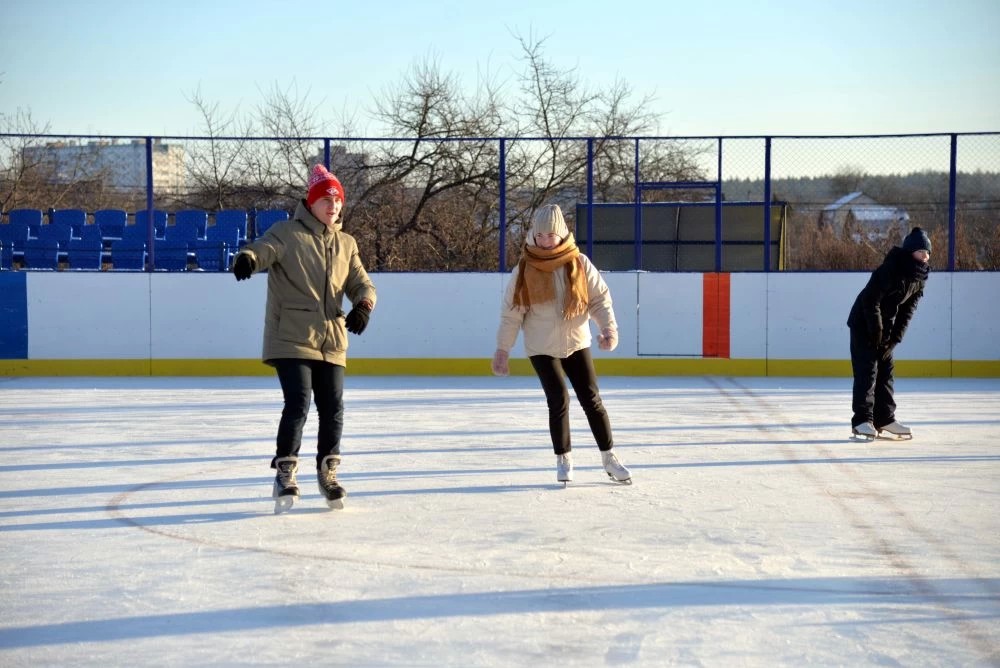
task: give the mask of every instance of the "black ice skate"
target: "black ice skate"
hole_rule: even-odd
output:
[[[299,494],[296,477],[298,466],[298,460],[294,457],[277,458],[275,462],[276,474],[272,495],[275,501],[274,514],[280,514],[286,512],[292,507]]]
[[[336,455],[330,455],[324,458],[317,472],[318,484],[320,492],[326,500],[328,507],[332,509],[342,509],[344,506],[344,499],[347,494],[345,489],[337,482],[336,475],[336,469],[339,465],[341,460],[340,456]]]

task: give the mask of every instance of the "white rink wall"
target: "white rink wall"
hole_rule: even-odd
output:
[[[612,353],[594,352],[604,372],[636,373],[638,362],[657,373],[724,373],[758,375],[807,375],[802,368],[812,362],[815,376],[849,374],[847,315],[856,295],[868,279],[868,273],[731,273],[728,360],[706,359],[703,354],[703,274],[614,272],[604,274],[611,288],[620,329],[620,346]],[[5,375],[60,373],[45,361],[231,361],[256,362],[260,355],[267,276],[257,275],[239,284],[229,274],[26,272],[27,358],[0,360]],[[500,301],[509,273],[431,274],[373,274],[379,301],[365,334],[350,337],[349,367],[381,362],[370,369],[385,374],[393,368],[420,372],[417,366],[398,366],[400,361],[418,362],[430,373],[468,373],[447,361],[473,360],[485,374],[494,348]],[[912,375],[998,375],[1000,360],[1000,273],[933,273],[904,342],[896,349],[901,371],[910,362],[922,364],[926,374],[911,366]],[[523,357],[520,339],[512,357]]]

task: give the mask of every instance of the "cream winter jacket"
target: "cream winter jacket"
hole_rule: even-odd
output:
[[[356,239],[341,230],[340,221],[329,228],[313,216],[302,200],[292,219],[273,225],[264,236],[244,246],[240,252],[250,255],[256,262],[256,271],[268,270],[268,285],[262,356],[266,363],[282,358],[322,360],[346,367],[347,336],[342,305],[344,295],[354,304],[367,299],[374,306],[377,294],[359,256]]]
[[[513,306],[513,294],[517,279],[518,267],[513,270],[502,301],[500,324],[497,335],[497,348],[509,353],[516,341],[519,330],[523,329],[525,351],[528,356],[545,355],[562,359],[579,350],[589,347],[592,341],[589,321],[592,317],[600,329],[609,328],[618,331],[609,288],[596,268],[586,256],[580,255],[587,282],[588,300],[588,312],[569,320],[564,319],[563,310],[566,288],[566,267],[561,267],[554,272],[555,300],[548,303],[533,305],[525,312]]]

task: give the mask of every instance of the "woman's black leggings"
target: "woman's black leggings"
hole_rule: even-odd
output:
[[[569,397],[562,373],[568,378],[583,409],[599,449],[605,451],[612,449],[613,443],[610,422],[599,393],[596,374],[589,348],[584,348],[563,359],[542,355],[529,357],[532,365],[540,380],[547,402],[549,414],[549,426],[554,452],[558,455],[568,453],[571,449],[569,419]]]
[[[304,425],[308,415],[311,399],[315,401],[318,415],[317,469],[325,456],[340,453],[340,444],[343,427],[344,406],[343,399],[344,367],[319,360],[289,359],[273,360],[284,397],[284,405],[277,433],[275,459],[283,457],[298,457]]]

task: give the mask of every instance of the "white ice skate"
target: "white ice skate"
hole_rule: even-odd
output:
[[[908,440],[912,439],[912,432],[910,428],[895,421],[883,426],[878,429],[878,434],[880,438],[886,438],[894,440]]]
[[[275,499],[274,514],[280,514],[288,511],[299,497],[299,491],[296,478],[298,467],[298,460],[294,457],[283,457],[275,460],[276,475],[271,496]]]
[[[557,481],[561,482],[565,485],[573,479],[573,465],[571,455],[568,453],[557,456]]]
[[[337,482],[336,473],[336,468],[340,465],[341,458],[336,455],[330,455],[324,458],[317,472],[318,485],[320,492],[326,500],[328,507],[332,509],[343,509],[344,505],[344,499],[347,495],[346,490]]]
[[[603,465],[606,472],[611,480],[623,484],[632,484],[630,471],[620,462],[613,450],[601,451]]]
[[[869,423],[863,423],[852,427],[852,436],[853,440],[869,442],[874,440],[878,434],[872,423],[868,422]]]

